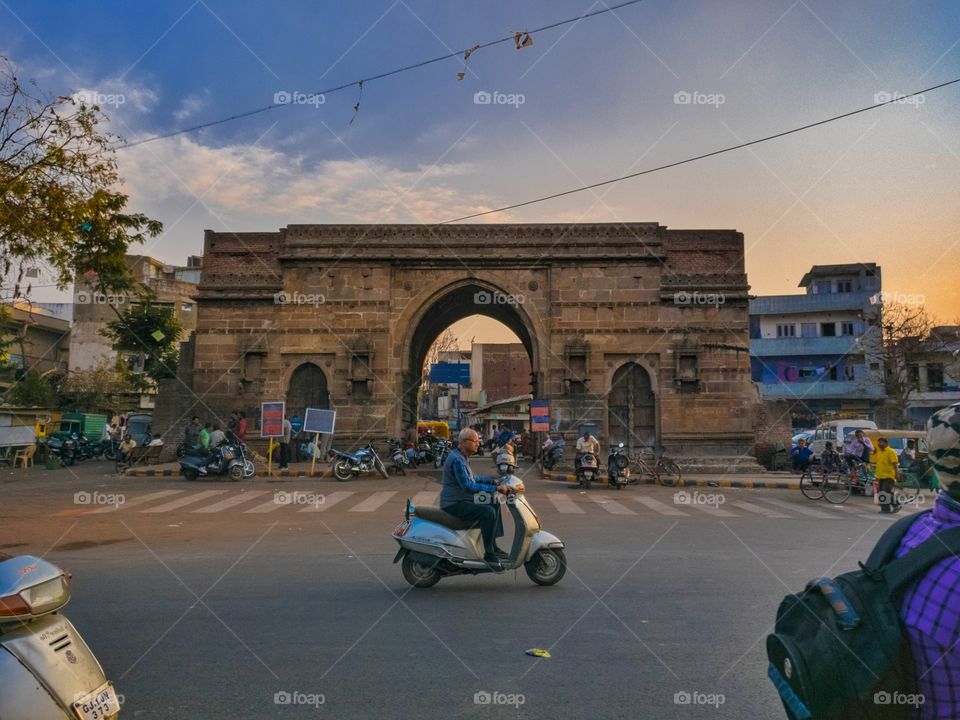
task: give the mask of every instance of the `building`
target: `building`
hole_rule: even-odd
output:
[[[336,408],[338,446],[410,434],[416,423],[422,370],[430,347],[447,327],[465,317],[481,313],[505,324],[521,341],[530,363],[528,394],[549,403],[552,424],[569,433],[595,426],[602,442],[623,440],[633,448],[661,443],[673,456],[706,458],[731,470],[753,463],[755,388],[750,379],[747,280],[743,265],[744,235],[734,230],[672,230],[653,222],[560,224],[290,225],[275,232],[205,232],[203,277],[198,290],[198,323],[192,352],[191,393],[170,394],[176,408],[164,410],[164,416],[180,417],[194,411],[223,418],[238,407],[247,411],[255,436],[261,401],[286,399],[287,405]]]
[[[116,360],[117,353],[112,347],[111,341],[100,333],[108,322],[115,320],[129,303],[137,302],[136,298],[123,295],[107,296],[94,292],[88,284],[81,279],[74,285],[73,326],[70,350],[70,370],[90,369]],[[202,257],[190,256],[186,266],[171,266],[151,257],[139,255],[126,255],[126,261],[135,279],[155,292],[157,305],[174,307],[177,318],[185,330],[180,342],[187,340],[196,328],[195,296],[202,268]],[[136,368],[135,358],[130,364]]]
[[[907,416],[915,428],[924,429],[929,418],[936,411],[949,405],[960,401],[960,325],[933,327],[930,334],[928,351],[919,353],[913,358],[909,368],[911,386],[915,388],[907,397]]]
[[[438,354],[438,361],[444,363],[464,363],[470,366],[471,384],[459,387],[459,406],[462,413],[471,411],[482,405],[529,392],[531,380],[530,359],[522,343],[473,343],[470,351],[445,351]],[[458,390],[456,385],[431,385],[421,400],[421,418],[439,419],[455,422],[457,418]]]
[[[799,282],[804,294],[764,296],[751,299],[749,304],[751,373],[763,399],[790,401],[795,427],[814,427],[822,416],[838,413],[853,413],[872,419],[885,398],[880,331],[877,322],[880,310],[881,268],[874,263],[813,266]]]
[[[0,377],[0,391],[6,391],[23,371],[35,370],[42,375],[61,375],[66,373],[69,365],[71,330],[69,321],[57,316],[45,308],[25,302],[19,301],[4,305],[1,315],[2,321],[2,339],[8,343],[4,350],[7,362],[17,370],[7,377]]]
[[[477,407],[466,414],[466,424],[473,426],[480,426],[481,438],[486,439],[490,437],[495,425],[498,429],[509,428],[519,433],[527,432],[530,427],[530,401],[532,397],[529,393],[508,398],[503,398]]]

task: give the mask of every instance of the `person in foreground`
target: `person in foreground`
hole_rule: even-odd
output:
[[[899,610],[906,631],[916,672],[917,690],[925,700],[913,717],[923,719],[960,718],[960,557],[951,556],[934,565],[924,576],[905,593]],[[933,462],[941,488],[932,511],[916,521],[905,535],[897,552],[898,558],[940,532],[960,526],[960,402],[935,413],[928,422],[927,438],[929,457]]]
[[[497,547],[495,539],[504,535],[499,504],[496,500],[495,492],[507,492],[507,487],[500,487],[498,478],[484,477],[475,477],[469,465],[469,458],[477,452],[481,440],[479,434],[471,428],[465,428],[458,434],[458,445],[448,455],[443,468],[440,502],[441,509],[457,517],[470,522],[480,529],[485,552],[484,560],[492,570],[503,571],[501,560],[509,556]]]

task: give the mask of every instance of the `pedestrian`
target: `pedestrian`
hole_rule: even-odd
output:
[[[199,446],[199,434],[201,429],[200,418],[197,416],[193,416],[191,420],[186,426],[184,434],[184,446],[185,450],[197,449]]]
[[[895,496],[894,487],[896,481],[899,462],[898,454],[889,446],[886,438],[882,437],[877,440],[878,447],[870,457],[870,462],[876,463],[875,478],[878,483],[878,497],[882,513],[897,512],[900,508],[900,504]]]
[[[235,410],[231,411],[230,418],[227,424],[227,430],[236,436],[239,425],[239,411]]]
[[[226,438],[226,433],[224,432],[220,423],[214,423],[212,426],[212,430],[210,434],[209,443],[210,448],[217,448]]]
[[[792,448],[789,454],[791,461],[792,468],[794,472],[803,472],[808,468],[812,451],[806,444],[806,440],[802,438],[798,440],[797,445]]]
[[[290,458],[290,446],[292,431],[292,426],[289,419],[285,417],[283,421],[282,432],[279,449],[279,470],[287,469]]]
[[[241,442],[245,442],[248,425],[245,411],[239,409],[238,414],[238,426],[236,432],[237,437]]]
[[[900,616],[904,625],[917,680],[916,690],[923,703],[917,716],[924,719],[960,717],[960,614],[960,556],[952,555],[934,565],[904,593],[900,606]],[[927,452],[942,489],[938,494],[932,512],[923,514],[909,529],[901,542],[896,556],[901,557],[936,534],[952,528],[960,528],[960,402],[936,412],[927,423]]]

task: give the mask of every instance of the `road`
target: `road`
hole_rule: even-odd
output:
[[[766,673],[764,642],[783,594],[801,589],[809,578],[853,570],[891,521],[868,500],[854,496],[840,508],[804,499],[797,490],[689,490],[685,498],[659,486],[582,492],[528,476],[528,496],[546,528],[566,541],[569,570],[562,582],[553,588],[536,587],[522,572],[445,579],[429,590],[412,589],[402,580],[390,531],[401,519],[405,497],[425,504],[438,492],[435,474],[348,482],[307,480],[186,483],[176,478],[118,478],[105,465],[85,464],[71,472],[36,469],[0,477],[0,550],[45,555],[74,573],[74,597],[66,610],[125,699],[123,717],[138,718],[559,718],[783,718]],[[534,647],[550,649],[552,659],[537,659],[524,653]]]

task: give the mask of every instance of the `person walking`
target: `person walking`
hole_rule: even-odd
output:
[[[284,470],[288,468],[288,464],[290,460],[290,446],[292,431],[292,425],[289,420],[285,417],[283,421],[282,432],[279,449],[279,469]]]
[[[898,512],[900,505],[895,495],[895,484],[899,467],[899,458],[896,452],[889,446],[886,438],[882,437],[877,440],[877,449],[870,456],[870,461],[876,465],[875,478],[878,483],[878,497],[882,513]]]

